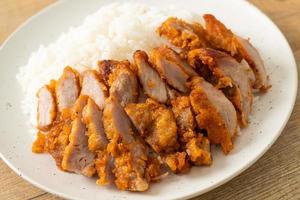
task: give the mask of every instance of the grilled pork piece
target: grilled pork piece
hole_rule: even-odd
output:
[[[189,75],[188,75],[180,64],[175,62],[172,58],[168,57],[171,50],[168,48],[162,47],[158,47],[160,48],[155,48],[151,51],[150,58],[151,62],[155,65],[154,66],[159,73],[162,79],[163,78],[170,85],[181,92],[185,93],[189,92],[189,89],[187,85],[187,81],[189,77]]]
[[[55,97],[52,90],[49,86],[46,85],[39,89],[39,90],[37,94],[38,99],[37,118],[37,125],[38,129],[43,130],[47,130],[50,128],[56,117],[56,106]]]
[[[203,47],[208,47],[209,45],[205,37],[205,31],[201,25],[197,23],[190,24],[184,21],[174,17],[170,17],[164,22],[162,24],[157,30],[158,34],[163,37],[169,40],[174,46],[187,50],[195,49]]]
[[[151,65],[148,60],[148,56],[147,56],[146,52],[140,50],[135,52],[133,56],[135,63],[134,67],[136,68],[135,70],[143,87],[143,89],[148,96],[154,99],[159,102],[164,103],[166,103],[168,98],[167,93],[166,85],[164,81],[160,78],[159,74],[156,71]]]
[[[72,122],[72,127],[71,132],[69,136],[70,143],[68,145],[65,149],[63,158],[62,163],[62,168],[67,171],[73,172],[84,175],[90,177],[95,174],[95,170],[94,159],[95,157],[93,153],[89,150],[88,145],[88,138],[86,135],[86,127],[82,119],[82,113],[83,109],[87,103],[88,97],[86,96],[80,96],[76,102],[73,109],[73,116],[74,120]]]
[[[85,95],[90,97],[97,105],[100,109],[103,109],[104,107],[105,100],[107,97],[107,89],[105,85],[102,82],[99,77],[99,74],[94,70],[88,70],[83,73],[82,78],[81,84],[82,88],[81,91],[81,95]]]
[[[234,105],[238,112],[239,121],[242,126],[248,126],[248,117],[250,113],[253,99],[251,83],[247,72],[241,64],[239,63],[232,57],[227,54],[217,50],[206,48],[199,49],[190,51],[188,57],[191,64],[197,67],[197,63],[201,62],[207,66],[211,73],[218,82],[216,87],[222,88],[225,94],[231,101]],[[211,81],[212,77],[205,77],[205,73],[201,75]]]
[[[80,91],[78,75],[78,72],[73,69],[70,67],[66,67],[62,75],[58,81],[56,87],[56,94],[58,106],[58,110],[61,112],[65,109],[67,108],[71,108],[77,99],[79,95]]]
[[[231,102],[227,99],[221,91],[217,90],[214,86],[207,82],[203,78],[197,77],[193,77],[190,83],[192,89],[190,97],[191,104],[196,115],[196,121],[199,127],[199,128],[207,130],[209,140],[214,144],[221,144],[222,149],[225,154],[229,153],[233,146],[232,141],[232,137],[236,135],[237,129],[237,118],[235,109]]]
[[[134,133],[132,128],[131,123],[119,102],[114,96],[111,96],[106,102],[103,114],[103,122],[106,135],[109,140],[108,151],[114,158],[114,166],[113,172],[116,178],[115,183],[118,188],[122,190],[139,191],[146,191],[149,187],[149,183],[145,176],[146,170],[147,153],[146,148],[139,140],[135,139],[133,135]]]
[[[249,41],[242,38],[233,34],[230,30],[226,28],[224,24],[223,24],[212,15],[208,14],[204,16],[207,35],[208,39],[212,44],[216,48],[224,50],[228,52],[233,56],[241,60],[243,58],[248,62],[254,73],[256,78],[254,85],[254,89],[259,89],[263,91],[267,90],[270,87],[268,83],[268,78],[262,59],[256,49],[251,45]]]

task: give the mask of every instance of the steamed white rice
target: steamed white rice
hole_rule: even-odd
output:
[[[95,68],[98,60],[105,59],[131,59],[134,51],[140,49],[148,51],[150,49],[163,43],[162,39],[158,37],[154,30],[166,19],[170,16],[176,16],[189,21],[196,21],[196,16],[179,8],[171,8],[165,9],[150,7],[145,5],[134,3],[114,3],[101,8],[97,12],[86,17],[83,24],[77,27],[72,27],[68,32],[64,33],[53,43],[46,46],[41,45],[39,49],[31,55],[27,64],[20,68],[17,79],[21,86],[25,95],[22,104],[23,112],[28,115],[32,125],[36,125],[36,93],[39,88],[45,84],[49,83],[50,79],[58,79],[66,65],[72,66],[80,72],[89,68]]]

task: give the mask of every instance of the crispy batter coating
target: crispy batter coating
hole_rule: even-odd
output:
[[[163,159],[167,164],[173,172],[178,173],[183,173],[188,171],[190,167],[190,165],[188,161],[187,154],[186,152],[174,152],[176,153],[171,153],[164,156],[163,155]]]
[[[239,61],[244,59],[248,62],[254,73],[256,78],[253,87],[262,91],[266,91],[267,89],[271,87],[268,82],[268,78],[264,64],[262,59],[258,52],[249,41],[233,34],[231,30],[227,29],[225,25],[214,17],[213,15],[208,14],[203,16],[206,24],[207,38],[212,43],[215,48],[227,51]]]
[[[123,109],[118,101],[114,97],[110,97],[106,102],[105,108],[103,114],[103,122],[106,135],[110,142],[107,148],[108,152],[113,156],[114,160],[114,167],[113,172],[116,178],[115,183],[118,188],[122,190],[139,191],[146,191],[149,187],[149,182],[146,178],[145,171],[146,167],[147,155],[146,147],[140,141],[133,136],[134,132],[131,126],[131,123]]]
[[[199,128],[207,130],[209,140],[214,144],[221,144],[222,149],[225,154],[229,153],[233,149],[233,144],[231,138],[236,134],[237,130],[237,121],[236,112],[233,105],[231,103],[223,94],[222,92],[218,90],[210,84],[203,79],[199,77],[194,77],[191,82],[193,90],[190,95],[190,100],[193,107],[194,112],[197,114],[196,119]]]
[[[69,136],[69,143],[65,149],[62,162],[62,168],[67,171],[73,172],[84,175],[89,177],[93,176],[96,171],[94,164],[95,155],[89,150],[88,145],[88,138],[85,133],[86,133],[86,127],[82,119],[82,112],[87,103],[88,97],[86,96],[80,96],[75,103],[73,110],[73,118],[71,132]]]
[[[201,47],[205,47],[209,46],[209,44],[205,37],[205,31],[202,26],[198,23],[196,23],[190,24],[180,19],[174,17],[170,17],[165,21],[162,24],[157,30],[157,32],[159,35],[164,37],[168,39],[174,46],[187,50],[196,49]]]
[[[39,131],[37,134],[37,138],[36,139],[32,145],[32,152],[35,153],[44,153],[45,151],[45,146],[46,138],[44,133],[43,135],[43,133]]]
[[[203,17],[205,21],[205,26],[207,35],[206,35],[208,40],[214,47],[218,49],[222,49],[228,52],[233,56],[236,56],[238,53],[238,47],[235,36],[234,35],[231,30],[227,29],[224,24],[223,24],[212,15],[210,14],[205,14]]]
[[[125,111],[139,132],[141,136],[145,138],[146,142],[158,153],[163,152],[170,152],[178,147],[177,140],[177,128],[175,120],[172,111],[168,109],[164,106],[151,99],[147,99],[146,103],[130,104],[125,107]]]
[[[189,52],[189,61],[197,67],[197,63],[202,62],[211,72],[211,74],[217,82],[212,82],[216,87],[222,89],[227,98],[229,98],[237,110],[238,112],[238,116],[241,126],[244,127],[248,125],[248,117],[250,113],[253,100],[252,87],[251,81],[248,73],[243,66],[243,64],[238,63],[234,58],[227,54],[223,52],[216,50],[208,48],[204,48],[195,50]],[[209,77],[203,77],[210,82],[211,78]],[[202,65],[198,67],[206,67]]]
[[[188,155],[189,155],[192,162],[197,165],[210,165],[212,164],[212,160],[210,150],[210,143],[209,139],[199,134],[198,137],[192,138],[186,145]]]

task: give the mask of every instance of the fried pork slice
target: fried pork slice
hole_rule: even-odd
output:
[[[129,68],[121,67],[116,69],[109,75],[110,90],[109,88],[109,90],[110,96],[114,96],[119,102],[123,107],[130,103],[134,103],[137,101],[138,95],[138,84],[137,79],[135,75]]]
[[[75,103],[73,110],[73,117],[71,133],[70,132],[69,139],[70,143],[68,145],[65,149],[63,158],[62,163],[62,168],[67,171],[73,172],[84,175],[90,177],[96,172],[94,162],[95,155],[89,150],[88,145],[88,138],[86,135],[86,127],[83,121],[82,116],[82,112],[87,103],[88,97],[86,96],[80,96]]]
[[[136,70],[135,70],[143,87],[143,89],[148,96],[152,98],[161,103],[166,103],[168,99],[166,85],[164,81],[162,80],[157,72],[151,65],[148,60],[148,56],[147,56],[146,52],[140,50],[135,52],[133,56],[135,63]]]
[[[256,80],[253,87],[256,89],[260,89],[262,91],[266,91],[270,86],[268,82],[268,78],[264,64],[264,63],[260,55],[256,49],[249,41],[244,39],[240,37],[237,37],[237,41],[239,42],[239,51],[242,56],[249,64],[251,68],[252,68],[256,78]]]
[[[199,134],[198,136],[193,138],[188,142],[186,146],[187,150],[186,150],[189,156],[191,161],[196,165],[211,165],[212,163],[212,161],[210,149],[210,143],[209,139]]]
[[[105,134],[102,119],[103,113],[96,104],[91,98],[89,98],[87,104],[84,108],[83,113],[83,120],[87,127],[88,145],[89,150],[96,155],[95,163],[95,167],[99,178],[97,181],[97,185],[106,185],[114,182],[114,177],[112,173],[113,167],[113,160],[111,156],[107,150],[108,140]]]
[[[183,70],[182,66],[181,66],[173,60],[169,58],[170,49],[165,47],[159,47],[153,49],[150,54],[150,59],[156,69],[159,73],[162,79],[163,78],[170,85],[181,92],[185,93],[189,92],[189,89],[187,85],[187,81],[189,77],[189,75]]]
[[[66,67],[64,70],[62,75],[58,81],[56,87],[56,94],[58,106],[58,109],[61,113],[64,109],[68,108],[71,108],[77,99],[79,95],[80,91],[79,83],[78,74],[75,70],[70,67]]]
[[[125,60],[124,61],[110,60],[102,60],[98,62],[98,70],[100,74],[100,76],[103,80],[106,85],[109,86],[109,75],[117,68],[130,68],[130,64],[129,61]]]
[[[189,97],[185,96],[180,96],[173,100],[172,101],[172,110],[174,114],[178,128],[178,134],[181,145],[188,155],[187,156],[192,163],[196,165],[210,165],[212,161],[211,158],[210,147],[210,143],[208,139],[200,134],[198,134],[194,131],[196,124],[192,110],[192,106],[191,106]]]
[[[38,129],[43,130],[47,130],[50,128],[56,117],[56,106],[55,97],[52,90],[49,86],[46,85],[39,89],[39,90],[37,94],[38,99],[37,118],[37,125]]]
[[[161,104],[149,98],[145,103],[132,104],[128,104],[125,108],[127,114],[140,134],[145,140],[154,150],[154,151],[158,153],[165,152],[170,152],[174,150],[178,147],[177,138],[177,128],[175,120],[172,111]]]
[[[233,34],[230,30],[226,28],[224,24],[223,24],[212,15],[208,14],[203,16],[206,24],[206,29],[209,41],[213,44],[213,46],[219,49],[224,50],[228,52],[233,56],[241,60],[243,57],[247,61],[255,74],[256,80],[254,84],[254,88],[263,91],[267,90],[270,87],[268,83],[268,77],[264,65],[263,61],[256,49],[251,45],[249,41],[242,38]]]
[[[170,17],[165,21],[162,24],[157,30],[158,34],[163,37],[167,39],[175,46],[183,49],[188,50],[209,46],[209,45],[205,37],[205,31],[201,25],[197,23],[190,24],[180,19],[174,17]]]
[[[188,96],[180,96],[171,101],[172,105],[172,110],[174,114],[178,127],[181,132],[181,130],[183,131],[191,129],[192,130],[195,128],[196,124],[195,124],[191,106],[190,101]]]
[[[255,76],[254,72],[253,71],[247,62],[243,59],[240,63],[240,67],[246,71],[248,76],[248,78],[252,86],[254,84],[256,79]]]
[[[229,153],[233,146],[232,141],[232,137],[236,135],[237,129],[237,118],[235,109],[231,102],[224,96],[224,94],[202,78],[198,77],[193,77],[190,83],[191,83],[192,90],[190,94],[190,98],[191,104],[196,115],[196,121],[199,128],[207,130],[209,140],[214,144],[221,144],[222,149],[225,154]]]
[[[197,59],[201,61],[203,64],[207,65],[212,74],[218,81],[217,87],[222,88],[225,94],[231,101],[234,105],[238,112],[239,121],[242,126],[248,126],[248,117],[250,113],[253,100],[252,88],[248,73],[241,64],[237,62],[234,58],[227,54],[223,52],[216,50],[208,48],[203,48],[195,50],[189,52],[189,58],[190,62],[195,64],[199,63]]]
[[[118,188],[122,190],[139,191],[146,191],[149,187],[149,183],[146,177],[146,169],[147,153],[146,148],[141,142],[133,136],[134,134],[130,121],[117,99],[112,95],[106,102],[103,114],[103,122],[106,135],[109,140],[108,151],[114,158],[114,167],[113,171],[115,178],[115,183]]]
[[[172,107],[172,108],[178,129],[179,137],[180,142],[185,144],[186,143],[190,140],[190,136],[194,137],[194,134],[184,134],[189,131],[193,132],[193,131],[196,126],[189,98],[188,96],[181,96],[176,98],[171,101]]]
[[[108,92],[106,87],[102,82],[99,77],[99,74],[94,70],[88,70],[84,72],[82,76],[81,87],[82,85],[81,91],[81,95],[85,95],[90,97],[97,105],[100,109],[103,109],[104,107],[105,99],[107,98],[107,94]]]
[[[216,19],[213,15],[209,14],[205,14],[203,17],[205,21],[205,27],[207,35],[206,36],[209,41],[212,45],[215,48],[224,50],[228,52],[233,56],[236,56],[238,53],[238,48],[235,36],[234,35],[231,30],[227,29],[223,23]]]
[[[71,130],[71,119],[69,115],[68,117],[55,121],[54,121],[53,125],[50,130],[46,133],[45,140],[45,152],[47,152],[52,156],[56,163],[57,167],[63,170],[64,170],[61,165],[63,160],[64,152],[65,149],[69,143],[69,137]]]
[[[107,185],[113,183],[115,178],[113,173],[114,165],[114,161],[112,156],[105,150],[101,151],[98,151],[96,156],[95,163],[95,167],[99,178],[96,183],[99,185]]]
[[[88,147],[90,151],[95,152],[103,150],[105,150],[107,146],[108,142],[108,141],[104,132],[104,130],[102,120],[102,112],[96,104],[91,98],[89,98],[87,104],[84,109],[83,112],[83,120],[87,127],[88,131],[87,130],[88,142]]]

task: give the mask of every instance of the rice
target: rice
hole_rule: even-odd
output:
[[[99,9],[97,12],[86,17],[83,24],[77,27],[72,27],[68,32],[64,33],[53,43],[46,46],[42,45],[36,52],[32,53],[27,64],[21,67],[17,75],[17,79],[21,86],[25,96],[22,102],[22,109],[29,118],[31,124],[36,126],[36,94],[37,90],[52,79],[58,79],[62,72],[65,66],[71,66],[81,72],[86,69],[95,68],[98,60],[105,59],[116,59],[120,60],[125,59],[132,60],[132,53],[139,49],[148,51],[152,48],[165,43],[155,32],[156,28],[166,19],[170,16],[175,16],[183,19],[187,21],[197,21],[196,16],[179,8],[171,8],[163,9],[149,6],[137,3],[113,3]]]

